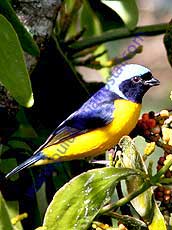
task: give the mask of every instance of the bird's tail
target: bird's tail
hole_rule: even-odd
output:
[[[39,152],[38,152],[34,155],[33,155],[28,159],[15,168],[6,175],[5,177],[8,178],[24,169],[25,168],[29,167],[30,166],[40,160],[44,158],[44,157],[41,151]]]

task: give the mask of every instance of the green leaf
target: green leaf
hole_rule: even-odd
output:
[[[0,165],[1,173],[2,171],[5,175],[6,174],[10,171],[11,171],[11,169],[15,168],[17,165],[16,159],[12,158],[8,158],[10,159],[4,159],[0,160]],[[19,177],[17,173],[16,175],[13,176],[15,177],[11,177],[11,180],[14,181],[18,179]]]
[[[40,52],[38,47],[37,45],[31,36],[29,32],[28,32],[20,21],[15,12],[8,1],[9,0],[0,0],[0,13],[4,15],[13,26],[18,35],[19,39],[24,50],[25,51],[34,56],[39,56]]]
[[[89,3],[94,12],[99,19],[102,27],[103,31],[105,31],[117,28],[123,27],[125,26],[123,21],[119,15],[112,9],[106,5],[101,2],[97,1],[89,1]]]
[[[17,140],[17,138],[13,140],[14,139],[12,139],[8,141],[8,145],[13,149],[14,149],[15,152],[15,149],[22,149],[24,152],[24,150],[30,152],[32,152],[33,151],[29,145],[24,141],[20,140]]]
[[[6,201],[7,208],[10,218],[11,219],[16,217],[19,213],[19,202],[17,201]],[[18,230],[23,230],[23,228],[21,224],[21,221],[18,221],[15,225],[15,229]]]
[[[164,230],[166,229],[164,219],[153,197],[153,192],[151,187],[144,192],[132,200],[131,201],[132,204],[135,209],[138,213],[143,219],[146,223],[150,223],[151,224],[147,227],[151,230],[159,229]],[[147,170],[141,155],[140,154],[136,149],[134,143],[130,137],[126,136],[124,136],[120,141],[119,145],[122,149],[123,154],[122,161],[122,165],[125,167],[134,169],[138,169],[147,174]],[[144,183],[144,179],[140,177],[136,176],[133,176],[126,180],[127,189],[128,193],[130,193],[136,190]],[[162,226],[162,228],[159,227]]]
[[[86,37],[92,36],[95,35],[99,35],[102,31],[101,25],[99,20],[95,13],[94,12],[91,8],[89,2],[85,0],[83,3],[83,5],[81,15],[81,28],[85,26],[86,28],[86,30],[83,36]]]
[[[85,0],[84,2],[83,0],[83,5],[81,14],[81,18],[80,22],[81,24],[81,28],[86,27],[86,30],[83,36],[85,38],[96,35],[101,35],[102,31],[103,32],[101,23],[99,19],[95,13],[90,6],[89,2]],[[106,53],[95,60],[100,61],[101,64],[105,64],[108,60],[108,56],[107,53]],[[106,46],[103,44],[99,46],[94,53],[94,55],[101,53],[106,50]],[[101,75],[103,76],[107,76],[109,74],[109,70],[108,68],[104,68],[100,70]]]
[[[9,91],[18,103],[26,107],[31,107],[34,103],[32,90],[30,81],[26,66],[24,59],[23,52],[21,48],[20,43],[16,34],[12,26],[11,25],[4,16],[0,15],[0,81]]]
[[[46,186],[45,181],[40,188],[36,193],[36,196],[38,208],[40,212],[41,219],[43,219],[45,212],[48,206],[48,204],[46,196]],[[43,201],[45,202],[42,202]]]
[[[120,141],[119,145],[121,146],[123,154],[123,158],[122,159],[124,168],[125,167],[134,169],[138,169],[140,170],[146,174],[146,168],[143,161],[141,156],[137,150],[131,138],[127,136],[124,136]],[[150,188],[135,198],[131,201],[132,204],[135,209],[144,220],[148,222],[151,222],[153,215],[152,193],[152,189]],[[144,179],[139,176],[133,176],[126,181],[127,189],[128,193],[131,193],[136,190],[143,184],[144,180]]]
[[[130,31],[131,30],[135,29],[136,26],[138,21],[138,9],[135,0],[101,0],[102,4],[103,3],[114,10],[121,18],[124,22]]]
[[[20,124],[17,130],[13,133],[12,137],[17,137],[29,139],[30,138],[35,139],[33,138],[38,138],[38,136],[36,132],[29,122],[27,118],[25,113],[24,108],[21,107],[18,112],[16,116],[17,120],[19,123]]]
[[[1,192],[0,195],[0,218],[1,216],[0,221],[0,229],[3,230],[13,230],[13,226],[12,226],[10,218],[8,213],[6,204],[4,199],[3,198]]]
[[[127,169],[118,169],[113,167],[104,168],[91,170],[78,176],[74,178],[68,183],[63,186],[60,190],[58,190],[48,208],[45,215],[44,222],[43,226],[48,229],[55,230],[57,229],[66,230],[66,229],[71,230],[75,229],[80,230],[88,229],[93,220],[98,213],[101,208],[110,201],[112,195],[115,187],[117,183],[121,180],[126,178],[128,176],[136,174],[133,170]]]
[[[154,207],[153,213],[154,213],[152,221],[148,226],[148,229],[151,230],[157,230],[155,229],[162,230],[167,230],[167,229],[164,218],[158,207],[158,204],[157,206],[156,202],[153,203],[155,204]]]

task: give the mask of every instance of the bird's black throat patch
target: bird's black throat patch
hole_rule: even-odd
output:
[[[141,82],[136,83],[131,80],[132,79],[128,79],[124,81],[119,85],[120,92],[121,91],[127,99],[133,102],[140,103],[142,103],[142,99],[144,95],[148,90],[151,87],[145,85]]]

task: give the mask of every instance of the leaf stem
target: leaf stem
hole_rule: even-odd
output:
[[[129,202],[137,196],[145,191],[152,186],[156,186],[161,180],[161,178],[166,172],[172,164],[172,160],[168,160],[170,161],[160,169],[157,174],[156,174],[152,177],[151,178],[147,178],[145,182],[135,191],[122,198],[116,202],[112,203],[109,204],[105,206],[100,210],[98,215],[101,215],[112,210],[112,209],[115,210],[119,207],[123,205],[124,205]]]
[[[112,210],[112,209],[115,210],[119,207],[129,202],[134,198],[146,190],[151,186],[151,183],[147,181],[143,183],[138,189],[138,190],[135,191],[122,198],[116,202],[112,203],[109,204],[105,206],[100,210],[99,215]]]
[[[168,23],[161,23],[163,24],[158,24],[142,26],[138,27],[132,31],[131,31],[126,28],[122,28],[110,30],[105,32],[98,36],[93,36],[74,43],[70,45],[69,53],[72,54],[80,51],[87,48],[94,46],[99,45],[105,42],[121,39],[142,35],[143,36],[152,36],[161,34],[165,33]]]
[[[158,182],[162,185],[172,185],[172,178],[163,178]]]
[[[170,160],[160,169],[156,175],[151,178],[152,184],[154,184],[154,185],[158,182],[159,183],[162,176],[165,174],[172,164],[172,159]]]

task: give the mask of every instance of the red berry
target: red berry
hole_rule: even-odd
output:
[[[160,157],[158,161],[158,164],[163,165],[164,165],[165,157]]]
[[[169,169],[165,174],[166,179],[167,178],[171,178],[171,173]]]
[[[171,194],[171,190],[169,189],[165,189],[164,194],[166,195],[170,195]]]
[[[152,111],[149,112],[149,117],[150,119],[154,119],[155,117],[155,113]]]
[[[156,122],[155,119],[150,119],[146,121],[146,122],[148,126],[148,128],[154,128],[156,126]]]
[[[164,203],[167,204],[170,202],[170,197],[171,199],[170,195],[165,195],[164,198]]]
[[[159,171],[162,167],[163,166],[159,165],[157,167],[157,171]]]
[[[155,134],[159,134],[161,131],[160,127],[161,126],[157,125],[155,127],[150,130]]]
[[[144,121],[149,119],[149,114],[148,113],[144,113],[142,116],[142,120]]]
[[[150,130],[144,130],[144,136],[150,136],[151,132]]]

